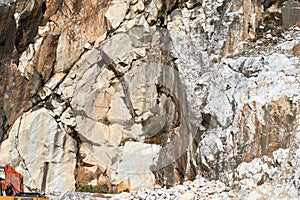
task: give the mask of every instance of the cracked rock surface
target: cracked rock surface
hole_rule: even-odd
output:
[[[57,199],[82,199],[105,198],[97,195],[73,192],[118,193],[111,199],[255,199],[298,198],[299,174],[300,75],[299,45],[300,41],[299,19],[296,14],[300,1],[218,0],[108,0],[81,1],[73,0],[22,0],[17,1],[0,1],[0,156],[1,165],[9,163],[24,175],[26,190],[39,191],[41,186],[44,162],[49,163],[47,174],[46,192]]]

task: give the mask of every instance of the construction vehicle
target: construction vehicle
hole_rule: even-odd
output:
[[[0,166],[0,200],[30,200],[49,200],[49,198],[45,197],[46,196],[39,193],[34,193],[24,192],[23,176],[19,173],[10,165],[6,165],[4,166]]]

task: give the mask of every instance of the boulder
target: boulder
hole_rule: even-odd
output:
[[[41,188],[44,171],[43,172],[45,162],[49,163],[46,181],[46,192],[75,190],[75,178],[71,175],[75,173],[76,165],[77,144],[75,140],[65,132],[45,108],[28,112],[23,114],[15,123],[10,131],[9,137],[1,146],[1,152],[2,162],[11,164],[19,172],[24,176],[24,183],[27,190],[40,190]],[[64,181],[62,185],[61,178],[64,177]],[[20,141],[27,141],[25,143]]]
[[[112,166],[110,170],[110,175],[114,181],[113,183],[117,184],[123,181],[128,184],[128,188],[131,190],[137,190],[142,187],[153,188],[155,183],[155,179],[154,175],[150,169],[151,165],[155,164],[155,159],[157,159],[159,151],[161,147],[157,145],[146,144],[138,142],[126,142],[123,150],[117,161]]]
[[[105,16],[109,22],[112,28],[113,29],[117,29],[121,23],[124,19],[128,9],[129,9],[129,0],[113,0],[110,5],[105,15]]]
[[[285,2],[282,8],[282,18],[283,28],[288,28],[299,23],[300,23],[300,3],[294,0],[289,0]]]

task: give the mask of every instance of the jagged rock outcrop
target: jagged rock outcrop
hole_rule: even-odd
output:
[[[287,20],[295,14],[288,12],[298,6],[297,1],[220,0],[216,1],[172,0],[168,1],[154,0],[147,1],[139,0],[86,1],[68,0],[23,0],[19,1],[0,1],[0,62],[1,66],[0,89],[0,109],[1,163],[10,163],[25,176],[25,184],[28,190],[39,190],[43,163],[49,163],[46,192],[63,192],[73,190],[87,191],[119,192],[157,185],[168,187],[199,175],[223,181],[230,187],[235,187],[244,191],[244,185],[263,185],[269,188],[269,183],[280,184],[285,177],[295,177],[298,172],[291,171],[285,175],[286,166],[281,166],[277,153],[293,160],[292,168],[297,167],[297,160],[299,124],[299,52],[300,37],[297,21]],[[281,178],[274,180],[277,165]],[[254,168],[250,173],[254,178],[248,177],[248,170]],[[291,183],[297,188],[299,183]]]

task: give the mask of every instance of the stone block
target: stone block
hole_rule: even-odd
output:
[[[283,7],[282,10],[283,24],[283,28],[288,28],[294,25],[295,25],[300,22],[300,3],[293,0],[290,0],[285,2]]]

